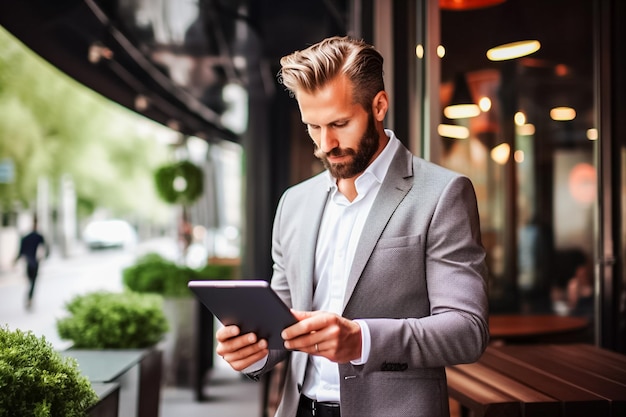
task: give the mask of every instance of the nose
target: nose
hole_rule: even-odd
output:
[[[327,153],[338,147],[339,143],[334,133],[333,129],[326,127],[322,127],[320,133],[319,143],[319,147],[322,152]]]

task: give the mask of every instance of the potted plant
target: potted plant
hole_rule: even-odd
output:
[[[97,291],[75,296],[65,306],[69,315],[57,320],[57,329],[60,337],[73,342],[73,347],[64,353],[68,356],[76,358],[92,382],[108,383],[117,381],[120,385],[120,417],[141,417],[158,415],[160,396],[162,365],[162,352],[155,347],[168,330],[168,323],[162,308],[163,298],[156,294],[144,294],[127,291],[121,293],[102,291]]]
[[[98,291],[76,296],[67,303],[66,308],[71,315],[57,320],[57,327],[60,338],[73,341],[73,348],[88,349],[134,349],[152,347],[159,342],[168,329],[168,324],[162,309],[162,298],[155,294],[141,294],[128,291],[121,293]]]
[[[186,285],[191,280],[216,279],[233,279],[235,274],[236,265],[223,263],[209,263],[201,268],[196,269],[181,265],[166,259],[156,253],[149,253],[139,258],[133,265],[123,269],[123,282],[126,287],[134,292],[159,294],[165,298],[189,298],[192,294]]]
[[[198,348],[198,342],[203,341],[201,333],[211,333],[203,337],[209,338],[212,345],[212,331],[213,316],[203,307],[199,305],[187,285],[190,280],[217,279],[233,279],[236,273],[236,264],[230,264],[214,262],[197,269],[177,264],[155,253],[148,253],[140,258],[132,265],[123,270],[123,284],[130,290],[143,293],[156,293],[164,297],[164,310],[168,319],[170,330],[160,345],[164,353],[164,380],[167,385],[184,386],[201,384],[202,374],[212,366],[211,358],[200,357],[200,355],[212,355],[212,346],[205,349]]]
[[[0,327],[0,416],[49,417],[78,417],[87,416],[90,408],[97,403],[98,398],[88,379],[79,372],[76,360],[61,356],[44,337],[38,338],[31,332],[25,332],[18,330],[11,331],[6,327]]]
[[[156,188],[159,196],[165,201],[172,204],[179,204],[188,205],[194,202],[201,196],[204,191],[204,173],[202,169],[186,159],[162,166],[156,170],[154,176]]]

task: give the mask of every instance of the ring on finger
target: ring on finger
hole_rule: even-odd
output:
[[[317,342],[315,345],[315,351],[319,353],[319,350]]]

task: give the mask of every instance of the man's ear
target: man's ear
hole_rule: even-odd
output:
[[[372,111],[374,118],[381,123],[384,119],[388,110],[389,103],[387,94],[384,90],[380,90],[382,91],[378,92],[372,101]]]

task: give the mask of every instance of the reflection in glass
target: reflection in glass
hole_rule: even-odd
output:
[[[589,315],[593,276],[593,214],[597,198],[594,150],[593,89],[592,11],[590,2],[583,0],[527,1],[509,0],[501,5],[469,10],[441,10],[441,43],[446,49],[446,57],[441,62],[441,123],[467,128],[469,136],[462,140],[440,135],[443,152],[439,163],[469,176],[476,186],[484,244],[487,250],[490,273],[490,294],[493,313],[503,312]],[[489,48],[512,33],[474,29],[491,27],[502,12],[499,8],[507,4],[517,7],[542,47],[530,56],[501,62],[489,61],[485,54]],[[474,118],[453,120],[443,115],[443,109],[451,102],[458,72],[464,74],[472,97],[490,101],[488,105]],[[550,115],[553,108],[570,108],[568,117]],[[502,22],[500,31],[515,31],[514,22]]]

